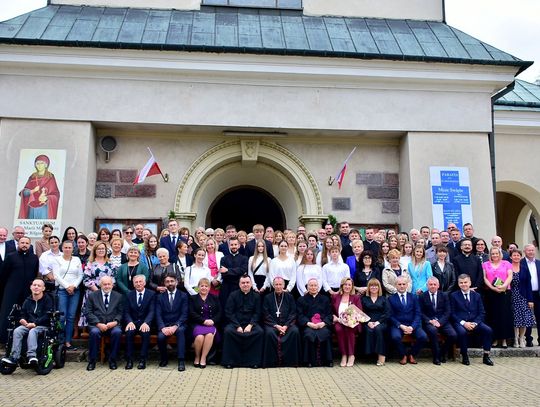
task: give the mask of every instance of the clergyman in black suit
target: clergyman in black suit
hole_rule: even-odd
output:
[[[145,369],[150,339],[150,329],[155,313],[155,293],[151,290],[145,290],[146,280],[145,275],[135,275],[132,280],[135,289],[129,292],[126,296],[124,311],[125,330],[126,342],[126,369],[133,369],[134,338],[137,333],[141,336],[141,349],[139,361],[137,369]]]
[[[89,349],[87,370],[91,371],[95,369],[98,351],[102,335],[109,335],[110,339],[111,347],[109,359],[109,368],[113,370],[117,368],[116,360],[122,332],[121,325],[124,304],[122,294],[113,290],[113,282],[112,278],[108,276],[103,276],[100,281],[100,285],[101,289],[90,294],[86,303],[86,316],[89,326],[90,331],[89,338]]]
[[[446,355],[448,350],[456,340],[456,333],[450,322],[450,316],[451,308],[448,293],[439,290],[439,280],[435,277],[430,277],[427,282],[428,291],[424,292],[419,298],[424,330],[429,337],[432,349],[433,363],[438,366],[442,362],[446,362]],[[446,338],[442,352],[439,344],[438,333],[443,334]]]
[[[164,367],[168,365],[167,345],[168,339],[174,335],[177,343],[178,371],[185,371],[185,335],[188,312],[188,299],[187,294],[177,289],[177,276],[173,273],[168,273],[164,279],[166,291],[158,295],[156,302],[156,318],[158,329],[158,345],[160,353],[160,361],[159,366]]]
[[[458,342],[462,356],[462,364],[466,365],[470,364],[468,353],[468,338],[469,334],[474,334],[479,335],[483,344],[483,363],[492,367],[493,363],[489,356],[491,348],[492,336],[492,329],[484,323],[485,311],[480,294],[471,289],[471,279],[469,275],[461,273],[458,277],[458,283],[459,289],[451,294],[451,317],[453,321],[453,325],[457,335]]]

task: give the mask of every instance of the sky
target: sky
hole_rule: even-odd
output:
[[[540,0],[445,0],[447,23],[493,46],[511,54],[523,60],[538,61],[533,65],[518,77],[531,83],[540,78]],[[46,0],[0,0],[0,21],[2,21],[46,5]]]

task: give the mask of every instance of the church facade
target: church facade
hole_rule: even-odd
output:
[[[508,103],[495,104],[494,94],[509,99],[516,75],[531,65],[445,24],[443,1],[415,0],[405,7],[401,1],[333,1],[137,0],[52,0],[48,6],[0,24],[0,153],[5,163],[0,188],[5,196],[0,225],[23,224],[34,228],[44,220],[21,216],[20,206],[25,192],[36,205],[43,205],[50,190],[39,183],[35,165],[40,152],[46,155],[59,188],[58,227],[74,225],[85,231],[93,230],[97,222],[157,221],[173,213],[183,226],[223,227],[230,222],[244,228],[259,222],[282,228],[304,223],[308,230],[316,229],[329,214],[353,224],[405,229],[434,224],[432,167],[468,169],[469,215],[479,236],[491,236],[502,228],[516,240],[532,239],[526,221],[540,209],[540,185],[530,165],[538,154],[539,114],[529,102],[519,108]],[[511,205],[522,228],[510,227],[497,214],[497,191],[517,197],[527,210]],[[167,180],[153,176],[137,186],[132,182],[149,157],[149,147]],[[354,148],[341,187],[334,178]]]

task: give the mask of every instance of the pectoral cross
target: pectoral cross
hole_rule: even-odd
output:
[[[276,315],[279,319],[281,312],[279,310],[277,312],[276,310]]]

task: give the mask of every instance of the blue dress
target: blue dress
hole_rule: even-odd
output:
[[[531,327],[535,324],[534,316],[532,311],[529,307],[527,301],[521,294],[519,289],[520,281],[520,277],[519,273],[514,272],[513,277],[511,283],[511,298],[514,317],[514,327]]]

